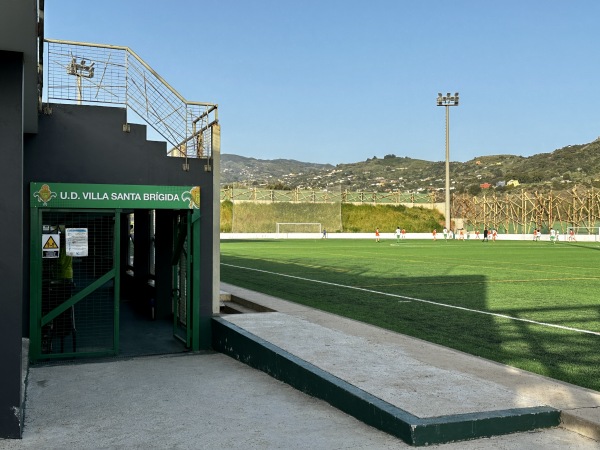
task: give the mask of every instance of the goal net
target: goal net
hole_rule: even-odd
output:
[[[284,223],[276,222],[276,234],[287,233],[322,233],[322,223]]]

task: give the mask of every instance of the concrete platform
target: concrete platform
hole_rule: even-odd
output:
[[[310,371],[322,377],[333,375],[335,387],[307,386],[295,380],[289,380],[268,360],[259,361],[255,353],[250,359],[243,348],[238,354],[229,341],[227,353],[321,398],[326,398],[330,389],[346,390],[345,396],[366,396],[366,402],[392,413],[396,418],[363,413],[365,407],[347,406],[347,401],[334,398],[328,401],[362,420],[397,436],[414,445],[423,445],[559,425],[597,440],[600,428],[600,393],[560,382],[358,322],[233,286],[223,286],[228,293],[280,312],[264,314],[228,315],[219,320],[232,325],[252,339],[275,346],[275,365],[281,365],[281,357],[308,363]],[[408,430],[402,430],[403,423],[408,424]],[[383,418],[392,424],[382,424]]]

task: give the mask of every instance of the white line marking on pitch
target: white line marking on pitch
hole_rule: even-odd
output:
[[[477,313],[523,322],[565,330],[600,336],[599,332],[552,324],[495,313],[446,304],[437,302],[384,292],[358,287],[344,285],[336,283],[312,279],[291,275],[272,272],[264,270],[239,266],[225,263],[220,264],[235,268],[242,269],[274,275],[322,284],[350,289],[391,297],[404,299],[410,301],[420,302],[464,311]]]

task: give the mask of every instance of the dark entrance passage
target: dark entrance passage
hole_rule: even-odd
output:
[[[125,300],[120,303],[120,341],[119,356],[129,357],[138,356],[152,355],[176,353],[184,352],[189,350],[179,341],[173,337],[171,320],[161,319],[151,320],[144,312],[136,311],[131,302]]]
[[[122,229],[127,238],[122,241],[122,263],[123,269],[120,308],[120,339],[119,356],[136,356],[175,353],[189,351],[188,340],[177,339],[181,334],[181,326],[187,331],[187,323],[177,319],[181,308],[179,303],[180,283],[187,285],[188,280],[185,271],[183,277],[179,276],[178,264],[174,264],[172,254],[178,247],[177,240],[179,225],[188,215],[188,211],[142,210],[122,214]],[[188,244],[185,238],[184,247]],[[181,325],[175,328],[174,323]]]

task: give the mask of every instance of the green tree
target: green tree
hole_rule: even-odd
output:
[[[471,184],[467,189],[467,191],[470,195],[475,196],[479,195],[481,193],[482,189],[479,184]]]

